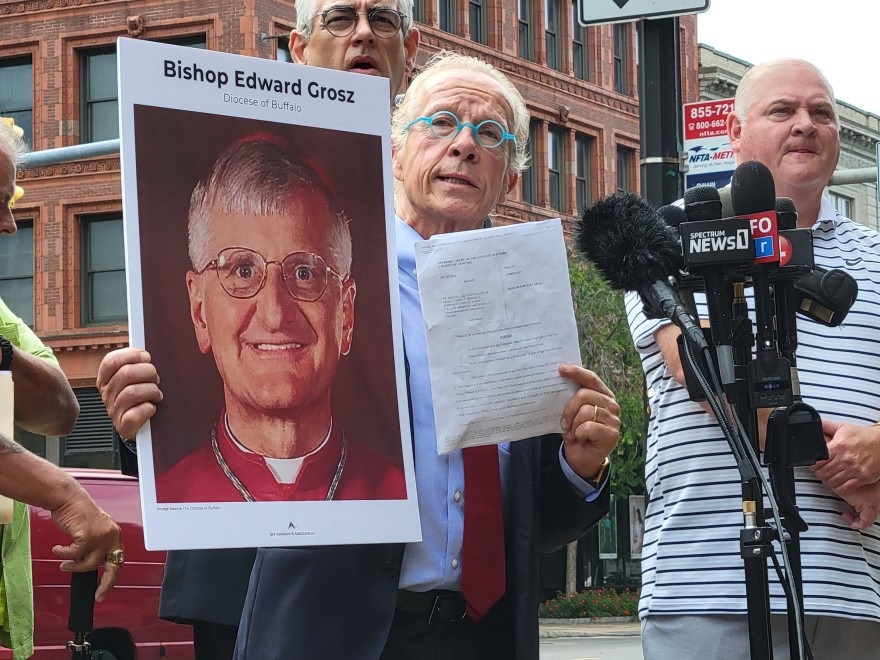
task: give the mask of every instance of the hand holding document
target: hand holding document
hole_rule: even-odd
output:
[[[559,363],[581,364],[561,220],[552,220],[442,235],[416,243],[417,274],[425,323],[438,447],[440,454],[465,447],[516,440],[557,431],[563,408],[573,391],[573,385],[558,374]]]

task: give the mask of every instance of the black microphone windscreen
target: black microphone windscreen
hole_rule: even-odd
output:
[[[738,165],[733,174],[730,185],[732,204],[736,215],[747,215],[774,210],[776,205],[775,184],[772,174],[767,166],[758,161],[748,161]]]
[[[792,199],[788,197],[776,197],[775,209],[777,214],[778,229],[782,230],[795,229],[797,226],[797,216],[796,205]]]
[[[720,196],[718,190],[714,186],[702,185],[686,190],[684,194],[684,209],[689,221],[714,220],[722,218],[722,206]]]
[[[721,200],[718,190],[715,186],[707,185],[700,185],[687,189],[684,194],[684,200],[685,204],[697,202],[708,202]]]
[[[674,204],[669,204],[659,207],[656,212],[659,218],[667,225],[672,228],[677,230],[680,224],[688,221],[688,217],[684,209]]]
[[[680,248],[674,231],[660,220],[652,206],[640,197],[631,193],[619,193],[602,199],[586,209],[577,225],[575,242],[577,249],[589,259],[613,288],[628,291],[636,291],[659,280],[666,280],[668,276],[676,274],[681,260]]]

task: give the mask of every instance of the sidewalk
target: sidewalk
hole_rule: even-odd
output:
[[[615,636],[640,636],[640,621],[621,617],[619,618],[587,619],[539,619],[539,638]]]

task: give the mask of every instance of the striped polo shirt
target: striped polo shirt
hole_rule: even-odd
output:
[[[638,615],[746,613],[745,567],[739,553],[739,532],[743,524],[740,480],[731,451],[713,417],[689,399],[686,389],[671,377],[652,335],[665,321],[645,319],[638,295],[631,293],[625,297],[629,326],[645,372],[650,405],[645,471],[648,501],[642,557],[642,589]],[[824,268],[845,270],[858,281],[859,296],[841,327],[829,328],[797,316],[798,343],[796,358],[804,401],[816,409],[823,419],[837,420],[857,425],[870,425],[880,419],[880,233],[838,215],[829,199],[823,198],[818,220],[813,229],[815,262]],[[805,611],[809,614],[843,616],[880,621],[880,525],[876,524],[861,532],[851,530],[840,518],[846,504],[815,477],[809,468],[795,468],[797,505],[809,528],[801,537]],[[785,613],[786,604],[773,568],[769,569],[772,613]],[[699,316],[708,319],[704,295],[696,294]]]

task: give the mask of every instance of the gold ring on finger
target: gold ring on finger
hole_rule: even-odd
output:
[[[124,549],[120,548],[108,553],[105,557],[105,562],[118,566],[123,566],[125,559]]]

